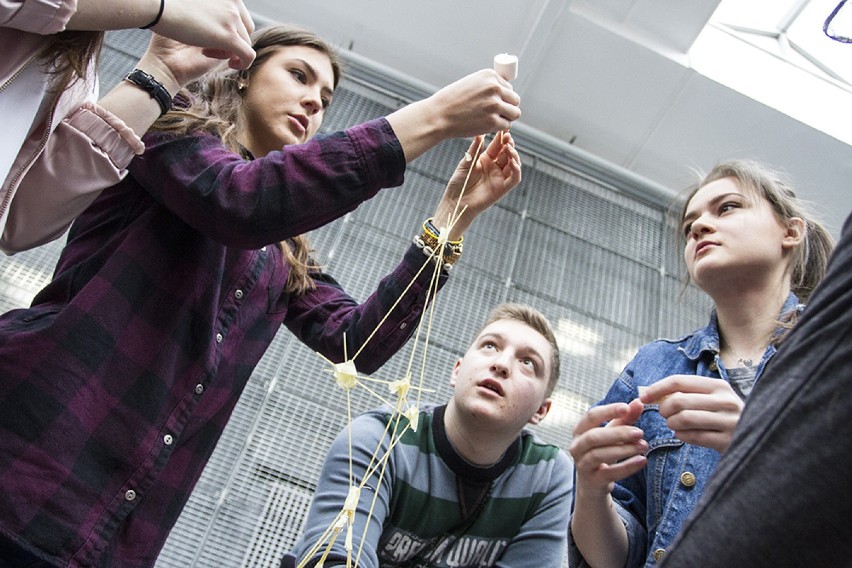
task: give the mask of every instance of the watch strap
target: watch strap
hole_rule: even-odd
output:
[[[124,79],[136,85],[147,93],[157,102],[161,109],[161,116],[170,110],[172,106],[172,97],[160,81],[156,80],[153,76],[137,68],[130,72]]]

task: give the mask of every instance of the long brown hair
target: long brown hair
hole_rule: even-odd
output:
[[[245,156],[247,152],[240,142],[239,137],[243,130],[243,98],[239,86],[254,73],[278,48],[288,46],[305,46],[315,49],[328,57],[332,67],[334,88],[338,85],[342,71],[342,63],[334,49],[313,32],[288,25],[277,25],[257,30],[251,38],[257,57],[249,70],[234,70],[223,65],[181,90],[181,97],[190,103],[182,108],[174,108],[155,123],[150,129],[184,135],[196,132],[208,132],[217,135],[226,147],[235,152]],[[311,249],[306,235],[299,235],[279,244],[290,267],[290,273],[285,289],[288,293],[301,294],[315,286],[309,274],[312,267],[310,260]]]
[[[67,30],[56,34],[45,36],[45,44],[38,53],[38,60],[47,74],[51,76],[50,91],[56,93],[61,93],[77,80],[85,80],[91,68],[97,68],[105,36],[104,31],[85,31]]]

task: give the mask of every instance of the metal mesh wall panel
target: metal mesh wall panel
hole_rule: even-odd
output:
[[[539,295],[572,305],[575,309],[627,327],[647,336],[655,335],[659,288],[659,271],[629,260],[618,254],[565,234],[558,228],[542,224],[531,220],[528,224],[518,257],[519,263],[513,279],[517,286]]]
[[[449,373],[491,307],[502,301],[522,301],[540,308],[554,322],[560,345],[562,373],[551,415],[536,429],[542,437],[567,449],[573,424],[604,392],[639,346],[659,336],[676,336],[705,323],[709,302],[692,287],[681,296],[679,253],[662,210],[632,197],[636,189],[600,182],[565,165],[524,151],[524,137],[515,136],[524,164],[523,183],[497,207],[485,212],[465,237],[465,254],[438,298],[426,362],[418,355],[411,366],[415,385],[425,368],[424,400],[442,402],[450,396]],[[335,384],[324,362],[283,329],[277,336],[251,378],[211,460],[157,563],[158,567],[274,567],[298,535],[326,451],[334,436],[347,423],[346,394]],[[310,234],[317,258],[356,298],[365,299],[380,279],[395,265],[425,217],[432,214],[446,181],[470,142],[459,140],[446,143],[411,163],[403,187],[383,192],[344,218]],[[50,277],[62,244],[57,242],[29,252],[0,259],[0,310],[26,306]],[[343,78],[322,131],[336,130],[392,111],[407,102],[383,85]],[[140,31],[110,32],[102,65],[102,88],[110,88],[128,71],[146,46],[149,34]],[[401,378],[408,368],[414,346],[412,342],[373,376],[389,380]],[[351,396],[353,414],[378,405],[380,399],[358,388]]]
[[[536,198],[530,201],[529,216],[547,225],[557,227],[574,236],[599,247],[608,249],[636,262],[659,266],[659,251],[661,212],[569,170],[559,169],[544,162],[538,162],[532,173],[532,184],[537,194]]]

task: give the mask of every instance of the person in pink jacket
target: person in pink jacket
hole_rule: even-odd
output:
[[[254,26],[242,0],[58,0],[51,2],[37,0],[0,0],[0,122],[3,126],[0,153],[0,249],[9,254],[38,246],[61,236],[76,216],[95,199],[101,190],[121,180],[131,159],[145,149],[140,137],[171,104],[171,97],[184,85],[212,68],[219,59],[228,59],[232,68],[247,69],[255,57],[248,37]],[[98,85],[95,66],[105,30],[141,27],[155,32],[146,53],[126,79],[97,102]]]

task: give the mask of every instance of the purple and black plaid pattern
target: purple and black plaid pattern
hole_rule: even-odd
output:
[[[344,332],[352,354],[372,331],[423,263],[422,252],[411,246],[396,269],[381,282],[375,294],[360,306],[327,274],[315,272],[316,289],[298,298],[282,293],[289,271],[277,242],[308,231],[346,214],[384,188],[401,184],[405,166],[402,150],[387,121],[381,119],[249,162],[226,150],[214,136],[175,137],[157,133],[146,138],[147,152],[131,164],[129,177],[100,196],[73,226],[53,279],[29,307],[0,316],[0,531],[5,537],[61,566],[151,566],[202,471],[250,375],[282,323],[302,341],[334,361],[342,360]],[[406,342],[423,307],[429,276],[423,274],[359,359],[359,370],[373,372]]]

